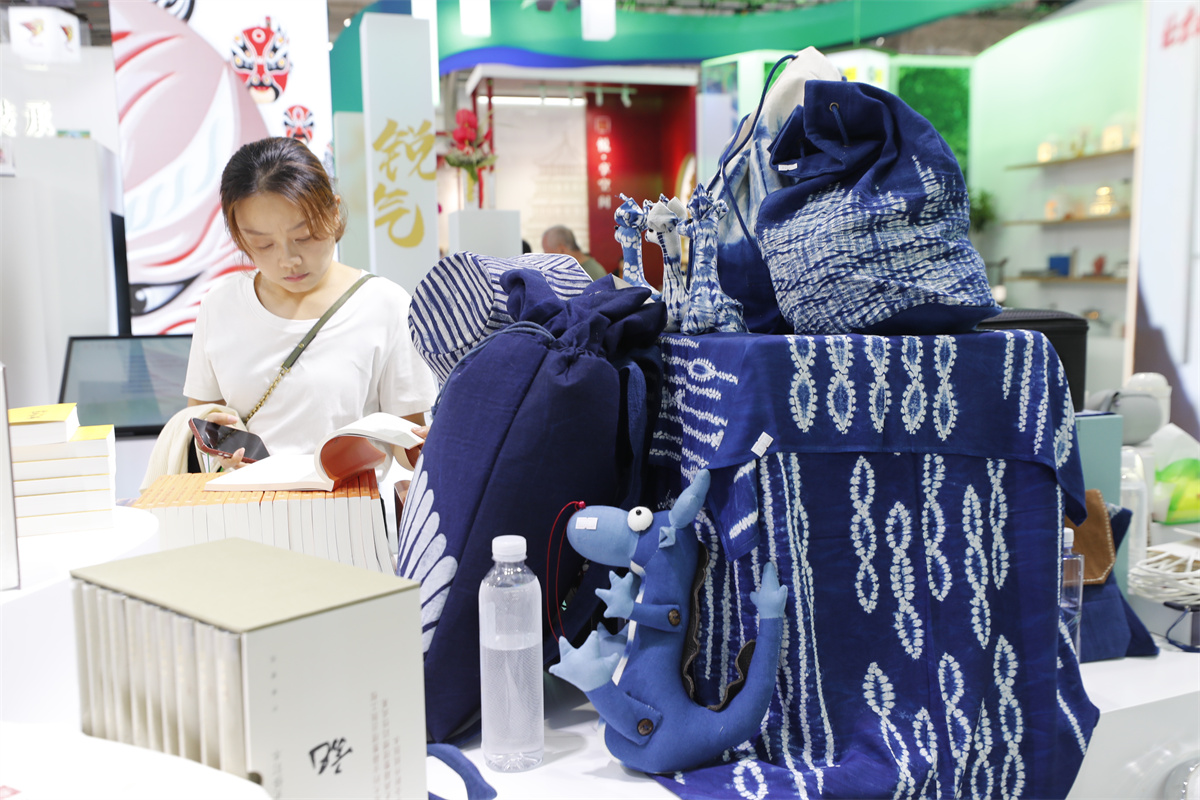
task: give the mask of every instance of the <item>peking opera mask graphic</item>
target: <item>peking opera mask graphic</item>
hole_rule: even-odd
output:
[[[302,105],[293,105],[286,109],[283,118],[283,123],[286,136],[307,143],[311,141],[314,135],[315,121],[312,111]]]
[[[255,101],[260,104],[273,103],[284,92],[291,69],[288,37],[278,24],[272,25],[269,15],[263,25],[246,28],[234,37],[231,52],[230,64],[250,92]]]
[[[139,335],[190,331],[200,299],[216,278],[251,267],[227,234],[221,213],[219,188],[223,166],[240,146],[269,135],[259,109],[219,53],[185,23],[152,2],[123,2],[110,5],[124,196],[125,226],[132,332]]]

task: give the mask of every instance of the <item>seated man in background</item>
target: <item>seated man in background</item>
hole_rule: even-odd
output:
[[[574,234],[569,228],[563,225],[557,225],[545,230],[542,239],[542,248],[545,253],[566,254],[571,256],[579,262],[589,276],[594,280],[604,277],[607,273],[606,269],[588,253],[584,253],[579,247]]]

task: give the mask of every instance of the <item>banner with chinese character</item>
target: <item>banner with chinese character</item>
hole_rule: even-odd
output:
[[[1163,0],[1146,4],[1145,78],[1138,155],[1140,162],[1140,187],[1136,204],[1137,318],[1133,372],[1161,372],[1172,385],[1170,421],[1195,436],[1200,436],[1200,212],[1200,7],[1192,0]]]
[[[363,118],[367,173],[367,226],[370,232],[370,269],[404,286],[410,293],[438,258],[436,172],[434,113],[430,91],[429,22],[398,14],[363,14],[360,30],[363,83]]]
[[[695,153],[695,90],[691,87],[665,87],[641,85],[629,88],[628,105],[616,95],[599,104],[589,92],[586,113],[586,131],[589,222],[589,253],[609,271],[614,271],[622,258],[621,248],[614,238],[614,211],[621,204],[620,193],[633,198],[639,203],[645,200],[658,201],[661,192],[673,197],[686,190],[679,179]],[[642,248],[645,277],[655,286],[661,285],[662,266],[661,249],[646,243]]]

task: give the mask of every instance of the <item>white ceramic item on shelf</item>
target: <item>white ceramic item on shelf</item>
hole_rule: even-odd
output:
[[[1170,412],[1172,388],[1163,374],[1152,372],[1139,372],[1132,375],[1125,383],[1124,390],[1144,393],[1152,395],[1158,400],[1161,410],[1161,416],[1160,427],[1170,422]]]

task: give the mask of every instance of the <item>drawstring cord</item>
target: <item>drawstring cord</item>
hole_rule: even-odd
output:
[[[843,146],[848,147],[849,145],[849,140],[847,132],[839,112],[839,107],[838,103],[834,102],[829,104],[829,109],[833,114],[843,142]]]
[[[761,113],[765,98],[777,71],[781,66],[795,58],[795,55],[787,55],[778,60],[772,69],[766,81],[752,120],[747,135],[726,158],[724,153],[719,165],[718,176],[722,183],[722,193],[728,195],[729,200],[728,204],[733,210],[745,237],[748,242],[754,243],[755,239],[751,235],[728,183],[725,172],[728,161],[733,159],[753,136]],[[715,176],[707,188],[711,194],[717,179]],[[740,123],[735,134],[735,139],[742,129],[742,123]]]
[[[561,604],[557,602],[558,592],[558,578],[561,564],[562,546],[562,540],[566,534],[564,529],[559,541],[558,554],[553,571],[550,570],[551,554],[559,524],[563,514],[570,508],[579,511],[587,506],[583,501],[570,501],[561,509],[552,526],[547,545],[547,557],[546,561],[547,575],[547,585],[545,595],[546,616],[552,637],[557,642],[559,635],[565,636],[565,628],[561,619]],[[551,613],[551,600],[553,596],[557,614],[559,634],[555,635],[554,626],[554,617]]]

